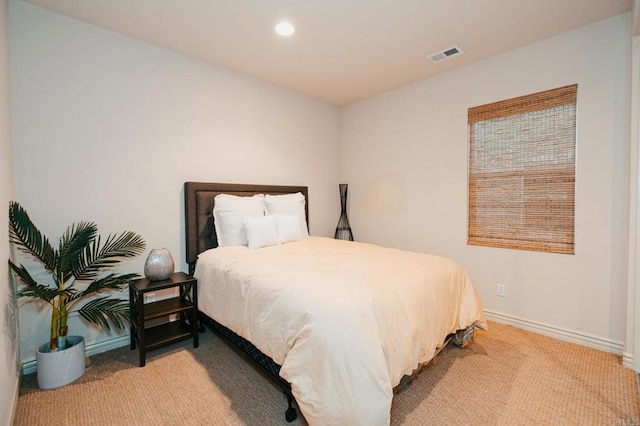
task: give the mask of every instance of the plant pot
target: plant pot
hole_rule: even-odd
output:
[[[75,381],[83,375],[85,371],[85,356],[84,339],[80,336],[67,336],[67,349],[49,352],[49,343],[41,345],[36,352],[37,366],[37,378],[39,389],[53,389],[64,386]]]

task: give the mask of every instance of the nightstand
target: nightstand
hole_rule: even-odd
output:
[[[129,296],[131,315],[131,350],[136,349],[136,343],[139,347],[140,361],[140,368],[145,365],[147,351],[155,349],[182,340],[193,338],[193,348],[199,347],[198,334],[197,280],[193,277],[181,272],[173,274],[169,279],[160,281],[150,281],[145,278],[132,281],[129,286]],[[167,299],[145,303],[145,294],[173,288],[177,289],[179,295]],[[159,319],[164,322],[160,325],[150,326],[146,323],[155,319]],[[170,321],[172,315],[178,318],[174,321]]]

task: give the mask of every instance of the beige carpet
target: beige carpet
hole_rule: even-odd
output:
[[[392,407],[391,424],[399,425],[640,425],[640,404],[635,373],[621,365],[620,357],[492,322],[489,332],[479,332],[472,346],[462,349],[452,346],[439,355],[435,364],[424,369],[397,392]],[[279,389],[247,363],[218,337],[208,331],[201,336],[201,347],[194,350],[188,341],[149,353],[146,368],[137,367],[137,352],[126,347],[91,357],[86,374],[76,382],[60,389],[48,391],[38,391],[35,375],[23,377],[14,425],[283,425],[286,399]],[[304,419],[299,419],[292,425],[305,425]]]

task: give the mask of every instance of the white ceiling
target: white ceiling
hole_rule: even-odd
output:
[[[631,0],[160,0],[24,0],[41,7],[175,51],[338,106],[343,106],[552,36],[631,10]],[[465,54],[435,64],[430,62],[427,56],[457,44]],[[284,38],[275,34],[274,27],[280,19],[287,19],[297,27],[294,36]]]

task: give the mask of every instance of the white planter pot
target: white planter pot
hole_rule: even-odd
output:
[[[49,343],[41,345],[36,352],[37,366],[37,378],[39,389],[54,389],[69,384],[81,377],[85,371],[85,356],[84,339],[80,336],[67,336],[67,348],[59,351],[49,352]]]

